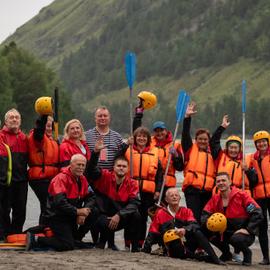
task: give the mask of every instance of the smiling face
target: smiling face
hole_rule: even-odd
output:
[[[241,150],[239,143],[235,142],[230,142],[228,145],[227,150],[228,156],[233,159],[237,158]]]
[[[15,133],[17,133],[21,125],[21,117],[19,113],[15,110],[11,110],[6,114],[5,119],[5,124],[7,128],[11,131]]]
[[[209,143],[209,138],[207,134],[208,133],[203,133],[199,134],[196,138],[196,142],[198,146],[199,150],[206,151],[208,149]]]
[[[166,138],[167,134],[167,130],[162,128],[156,128],[154,131],[154,137],[159,141],[164,141]]]
[[[82,130],[80,124],[78,122],[74,122],[70,124],[67,130],[67,132],[69,139],[74,140],[80,139],[82,134]]]
[[[148,140],[148,138],[146,134],[142,133],[138,133],[136,137],[135,138],[135,145],[139,147],[146,147]]]
[[[75,177],[77,177],[82,176],[86,167],[86,158],[80,154],[79,154],[72,156],[70,163],[70,170]]]
[[[53,126],[53,121],[51,117],[48,117],[47,124],[46,122],[45,132],[48,137],[51,137],[52,136]]]
[[[230,183],[229,177],[225,174],[220,174],[222,175],[217,175],[216,180],[216,185],[218,189],[219,190],[221,191],[219,192],[225,192],[230,189],[231,181]]]
[[[109,127],[110,121],[110,114],[108,110],[103,108],[100,108],[99,110],[98,108],[95,114],[95,120],[96,126],[102,128]]]
[[[268,140],[266,139],[259,139],[261,140],[257,140],[256,143],[256,148],[259,150],[257,151],[264,152],[268,149],[269,143],[268,145]]]

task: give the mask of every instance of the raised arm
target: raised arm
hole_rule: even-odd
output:
[[[214,160],[215,160],[218,158],[219,154],[222,150],[220,142],[222,134],[224,131],[230,124],[228,115],[224,115],[223,118],[221,125],[218,127],[212,136],[209,143],[212,155]]]

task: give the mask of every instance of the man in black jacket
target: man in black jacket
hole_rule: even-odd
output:
[[[128,160],[124,157],[118,157],[114,163],[113,171],[111,171],[97,167],[97,164],[100,152],[104,145],[103,139],[99,138],[96,143],[94,151],[92,154],[88,169],[87,170],[89,178],[95,182],[97,201],[101,214],[97,222],[97,226],[100,230],[102,236],[98,245],[99,248],[104,248],[106,243],[107,238],[110,232],[120,230],[124,228],[132,237],[131,241],[132,247],[131,251],[135,252],[139,251],[138,244],[140,229],[141,217],[138,210],[138,206],[140,205],[139,194],[139,190],[137,181],[131,179],[128,175]]]
[[[94,225],[96,220],[95,197],[88,185],[87,178],[83,175],[86,165],[86,158],[80,154],[76,154],[71,157],[70,166],[62,170],[62,172],[55,176],[52,180],[49,186],[49,194],[47,204],[47,209],[45,217],[46,217],[47,221],[46,225],[50,227],[53,233],[53,237],[37,237],[29,232],[27,234],[27,244],[26,251],[38,247],[50,247],[58,251],[72,250],[75,246],[75,241],[77,234],[77,229],[78,225],[82,225],[85,223]]]

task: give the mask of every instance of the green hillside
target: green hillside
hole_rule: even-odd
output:
[[[254,104],[264,109],[263,102],[269,102],[270,98],[268,87],[270,83],[269,73],[270,45],[270,1],[266,0],[121,0],[94,0],[82,1],[61,0],[53,2],[50,6],[43,8],[37,16],[17,30],[6,42],[13,40],[19,45],[47,61],[48,65],[58,71],[64,85],[72,100],[73,108],[80,119],[89,125],[89,113],[99,104],[107,104],[115,114],[115,126],[123,131],[128,131],[127,125],[122,120],[123,114],[128,114],[128,92],[126,85],[123,60],[126,50],[135,51],[137,58],[137,77],[134,96],[141,90],[148,89],[156,93],[159,99],[159,107],[148,113],[147,124],[157,118],[162,118],[171,122],[169,126],[173,126],[174,108],[177,93],[180,88],[186,89],[197,103],[201,111],[214,113],[210,124],[208,115],[201,115],[195,125],[208,125],[212,128],[221,116],[223,110],[227,110],[236,117],[241,116],[241,87],[241,80],[247,80],[248,90],[248,101],[254,108]],[[260,128],[261,122],[252,118],[247,124],[257,122],[258,126],[249,129]],[[256,109],[251,116],[264,119]],[[241,130],[239,121],[233,132]],[[238,106],[229,106],[235,102]]]

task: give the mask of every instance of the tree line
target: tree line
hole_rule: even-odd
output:
[[[22,128],[27,131],[34,127],[36,118],[38,117],[34,109],[34,104],[37,98],[43,96],[49,96],[53,97],[54,88],[57,86],[61,89],[60,102],[60,123],[63,123],[73,115],[68,96],[63,90],[63,86],[60,80],[53,71],[46,67],[46,65],[28,52],[22,49],[17,47],[16,43],[12,42],[0,50],[0,118],[3,122],[6,111],[12,108],[16,108],[22,115]]]

